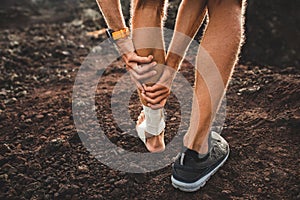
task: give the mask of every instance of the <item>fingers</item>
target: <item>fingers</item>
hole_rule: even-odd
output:
[[[159,84],[155,84],[152,86],[146,86],[144,83],[143,86],[146,92],[152,93],[156,93],[154,92],[161,90],[165,90],[165,89],[169,90],[169,88],[167,86]]]
[[[134,62],[136,62],[141,64],[145,64],[149,63],[153,60],[153,56],[151,55],[150,55],[147,57],[142,57],[135,54],[135,56],[133,56],[132,60],[129,61]]]
[[[135,63],[145,64],[149,63],[153,60],[153,56],[151,55],[147,56],[149,57],[144,57],[138,56],[135,52],[131,52],[126,54],[125,55],[124,53],[123,58],[127,65],[132,62]]]
[[[156,97],[157,98],[151,98],[146,95],[146,94],[143,93],[141,94],[145,101],[146,99],[147,103],[148,101],[147,106],[149,106],[161,103],[161,100],[162,102],[165,98],[166,100],[169,95],[169,93],[165,93],[161,95]]]
[[[136,73],[140,74],[140,75],[145,73],[151,70],[153,71],[153,68],[158,64],[155,62],[153,62],[149,64],[139,65],[138,65],[134,68],[133,69]]]
[[[135,71],[137,74],[142,75],[148,72],[153,71],[153,72],[156,71],[152,69],[158,64],[155,62],[153,62],[149,64],[139,65],[136,63],[131,63],[128,67]]]
[[[142,95],[143,98],[147,101],[148,105],[149,106],[154,109],[154,108],[156,109],[164,107],[165,104],[167,99],[170,94],[170,92],[169,88],[165,87],[164,85],[156,84],[152,86],[147,86],[144,84],[143,83],[143,87],[145,91]]]
[[[157,72],[154,70],[144,73],[138,74],[140,73],[138,73],[134,70],[130,70],[131,75],[135,78],[133,79],[139,80],[137,81],[142,81],[149,78],[154,77],[152,76],[156,75]]]
[[[145,79],[151,78],[152,76],[156,75],[157,72],[154,70],[152,69],[158,64],[155,62],[151,62],[153,58],[153,56],[151,55],[147,57],[141,57],[136,55],[135,53],[131,52],[132,53],[125,54],[123,57],[124,60],[126,64],[126,68],[132,75],[137,81],[141,81]],[[148,63],[146,64],[138,65],[141,63]]]
[[[164,87],[165,88],[163,88],[160,90],[153,92],[149,92],[145,91],[146,96],[152,99],[154,99],[158,97],[159,96],[166,95],[164,94],[169,94],[170,92],[170,90],[169,89]]]

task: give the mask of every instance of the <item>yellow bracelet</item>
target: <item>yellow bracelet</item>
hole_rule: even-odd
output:
[[[129,36],[130,35],[130,31],[128,27],[124,28],[118,31],[113,32],[112,35],[113,40],[117,41],[116,40],[125,38]]]

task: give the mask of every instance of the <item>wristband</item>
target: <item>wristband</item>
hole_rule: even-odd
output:
[[[117,31],[115,31],[111,29],[106,29],[106,33],[108,38],[109,38],[113,41],[116,41],[120,39],[124,39],[128,37],[129,37],[130,33],[130,31],[128,27],[121,29]]]

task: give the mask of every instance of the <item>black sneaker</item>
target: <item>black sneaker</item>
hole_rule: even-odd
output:
[[[198,152],[188,149],[177,158],[172,167],[172,173],[171,180],[174,187],[186,192],[193,192],[203,187],[208,179],[224,164],[227,159],[229,155],[229,146],[225,139],[218,134],[212,131],[211,140],[211,147],[209,153],[205,157],[201,158],[198,157]]]

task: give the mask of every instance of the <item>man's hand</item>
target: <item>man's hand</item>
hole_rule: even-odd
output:
[[[152,62],[153,58],[152,54],[147,57],[143,57],[139,56],[134,52],[130,52],[122,55],[124,62],[125,60],[127,70],[129,71],[132,79],[140,90],[144,93],[144,89],[141,83],[142,81],[151,77],[155,75],[157,72],[154,70],[153,69],[157,64],[156,62]]]
[[[167,87],[163,85],[156,83],[155,85],[151,86],[146,86],[145,84],[143,85],[145,92],[141,94],[143,98],[147,101],[147,106],[153,108],[151,109],[156,109],[163,108],[165,104],[170,93],[170,89]]]
[[[151,86],[146,86],[144,83],[143,86],[145,91],[142,95],[144,99],[148,102],[147,105],[153,109],[158,109],[163,108],[166,103],[168,97],[169,97],[171,90],[171,86],[174,78],[176,74],[176,72],[173,68],[167,67],[166,66],[161,77],[157,83],[155,85]]]

